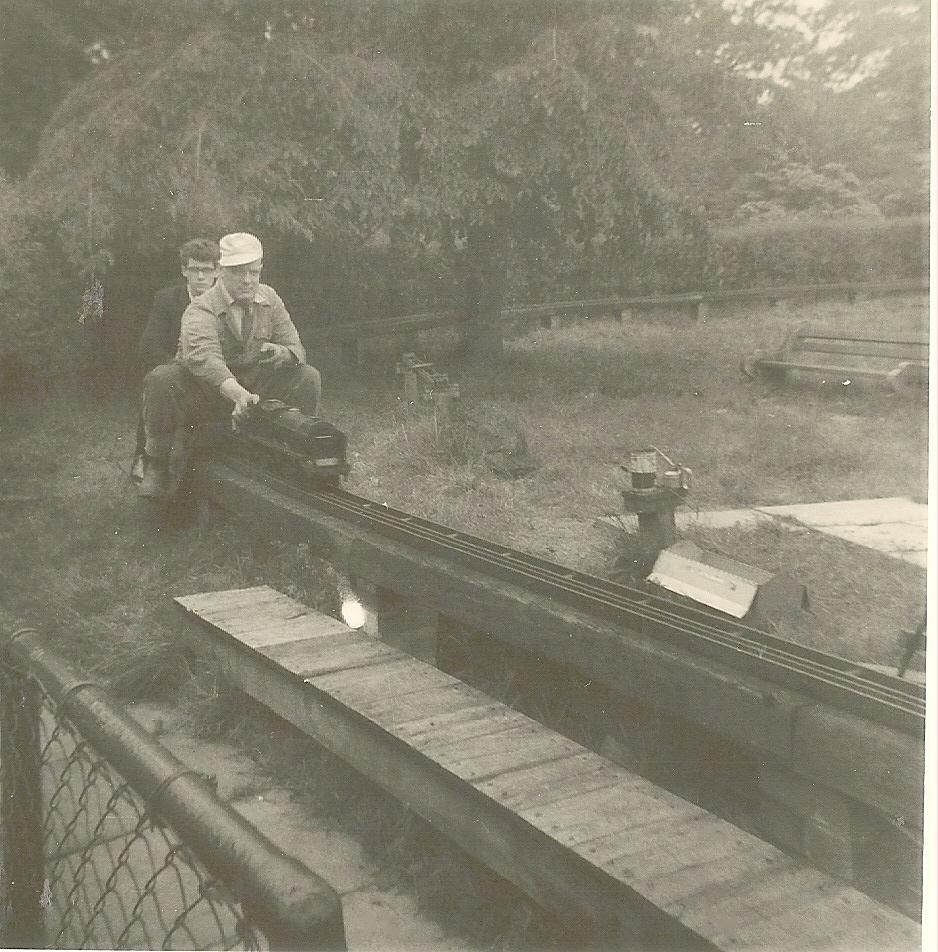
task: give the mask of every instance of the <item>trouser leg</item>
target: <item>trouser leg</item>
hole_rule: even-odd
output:
[[[222,417],[230,410],[225,400],[214,391],[198,381],[181,365],[173,363],[156,367],[145,378],[143,396],[143,420],[145,432],[145,450],[148,457],[162,459],[169,457],[180,438],[180,434],[195,424]]]
[[[142,400],[138,413],[136,434],[135,437],[135,446],[130,469],[130,476],[133,481],[138,483],[143,479],[144,473],[144,464],[145,444],[146,440],[142,404]]]
[[[135,458],[141,456],[145,451],[146,436],[142,406],[138,415],[135,447],[134,454]]]
[[[278,369],[257,368],[251,378],[244,381],[244,385],[255,392],[263,399],[280,399],[289,406],[298,408],[305,414],[317,417],[321,415],[321,376],[317,369],[307,364],[301,364],[294,367]]]

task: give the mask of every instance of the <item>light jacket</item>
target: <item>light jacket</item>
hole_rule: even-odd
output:
[[[260,359],[260,348],[266,341],[286,345],[298,363],[305,363],[306,355],[297,331],[281,299],[271,287],[260,284],[251,308],[253,320],[244,328],[239,328],[230,307],[235,303],[220,279],[213,287],[190,303],[183,314],[177,359],[197,378],[216,388],[232,377],[250,376]]]

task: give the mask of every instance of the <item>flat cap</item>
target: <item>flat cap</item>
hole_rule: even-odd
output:
[[[223,236],[219,242],[220,254],[219,266],[224,267],[231,267],[249,263],[262,259],[263,255],[263,245],[257,237],[249,233],[233,233]]]

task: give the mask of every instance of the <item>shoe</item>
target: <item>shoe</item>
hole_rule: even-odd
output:
[[[167,459],[144,456],[143,461],[143,477],[138,486],[138,496],[146,498],[164,498],[173,494],[173,482],[169,470],[169,464]]]
[[[144,475],[144,454],[138,453],[134,458],[130,470],[130,477],[133,482],[139,485],[143,481]]]

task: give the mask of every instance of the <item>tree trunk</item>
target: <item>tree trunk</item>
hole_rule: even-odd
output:
[[[501,315],[507,297],[508,234],[507,223],[500,221],[469,229],[468,238],[468,265],[466,281],[464,351],[469,358],[482,360],[503,355],[503,331]]]

